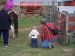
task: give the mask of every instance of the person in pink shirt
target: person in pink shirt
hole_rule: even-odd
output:
[[[7,0],[6,4],[5,5],[5,11],[11,11],[13,7],[13,0]]]

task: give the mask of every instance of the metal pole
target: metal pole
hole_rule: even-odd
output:
[[[70,47],[71,43],[71,36],[69,35],[72,35],[68,32],[69,30],[69,15],[67,13],[66,18],[66,44],[67,42]]]
[[[69,25],[69,17],[67,13],[66,15],[66,35],[68,35]]]

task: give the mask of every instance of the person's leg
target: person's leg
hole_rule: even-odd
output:
[[[49,42],[49,48],[53,47],[52,46],[52,42],[50,40]]]
[[[38,43],[37,44],[37,39],[33,38],[31,38],[31,47],[37,47]]]
[[[0,29],[0,41],[1,39],[1,35],[2,31]]]
[[[34,47],[34,40],[35,39],[31,38],[31,47]]]
[[[51,47],[54,48],[55,44],[55,39],[51,40]]]
[[[38,47],[38,43],[37,39],[38,38],[34,39],[34,43],[35,47]]]
[[[44,48],[49,48],[50,46],[49,45],[49,41],[44,39],[44,41],[42,41],[42,43],[41,47]]]
[[[7,46],[8,46],[8,42],[9,32],[8,30],[4,30],[3,33],[4,45]]]
[[[0,29],[0,39],[1,37],[1,33],[2,31]]]

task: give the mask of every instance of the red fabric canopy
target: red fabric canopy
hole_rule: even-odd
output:
[[[36,3],[26,2],[22,2],[18,5],[23,6],[41,6],[41,4],[40,3]]]

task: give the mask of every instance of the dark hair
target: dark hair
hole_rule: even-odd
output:
[[[47,23],[47,20],[45,19],[41,19],[41,24],[43,24]]]

